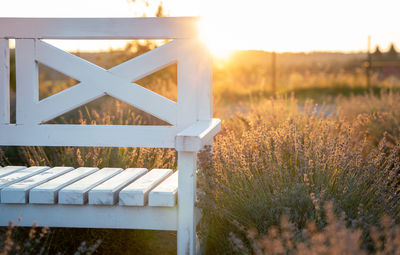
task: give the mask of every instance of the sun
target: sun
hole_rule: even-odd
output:
[[[225,29],[221,29],[221,27],[224,27],[219,20],[215,19],[211,17],[202,17],[199,22],[199,37],[201,41],[205,44],[213,56],[219,59],[227,59],[232,54],[235,49],[232,44],[232,39],[229,32],[225,26]]]

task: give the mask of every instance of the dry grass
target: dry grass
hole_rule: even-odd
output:
[[[327,223],[323,229],[318,229],[317,224],[313,221],[309,221],[301,233],[296,233],[296,227],[289,220],[286,216],[282,217],[279,225],[270,227],[265,235],[259,235],[256,229],[250,229],[245,234],[247,241],[251,246],[253,253],[259,255],[263,254],[278,255],[287,254],[310,255],[324,254],[328,255],[333,254],[367,254],[366,250],[362,249],[362,231],[359,229],[353,229],[346,226],[346,221],[343,216],[338,216],[334,213],[332,203],[327,203],[325,207]],[[400,226],[395,224],[390,217],[386,216],[381,219],[381,228],[371,227],[370,232],[371,242],[374,244],[374,254],[400,254]],[[242,254],[250,254],[249,250],[245,248],[243,241],[232,233],[230,233],[230,240],[236,251]]]
[[[317,106],[309,99],[299,101],[294,97],[279,96],[269,99],[271,94],[269,77],[259,68],[245,70],[233,68],[214,72],[214,96],[215,116],[223,118],[223,129],[215,141],[212,155],[206,152],[200,154],[200,173],[198,183],[202,190],[198,205],[203,209],[204,217],[201,223],[200,233],[209,254],[330,254],[359,253],[396,254],[394,248],[398,247],[400,206],[398,192],[400,165],[399,123],[400,115],[400,94],[396,92],[347,96],[361,87],[362,71],[352,75],[338,71],[333,73],[311,72],[292,73],[279,85],[283,94],[300,88],[320,93],[324,88],[333,91],[330,98],[317,93],[318,101],[329,101],[331,107]],[[50,165],[117,167],[176,168],[176,154],[174,150],[138,148],[36,147],[22,147],[17,153],[9,148],[0,151],[1,164]],[[163,251],[172,254],[176,252],[175,233],[165,232],[109,230],[70,230],[52,229],[51,239],[45,244],[50,254],[58,251],[72,252],[78,248],[83,239],[92,244],[98,239],[103,240],[98,253],[125,254],[129,253],[156,254],[158,250],[148,250],[163,239]],[[125,104],[105,98],[55,120],[50,123],[109,124],[123,125],[138,124],[166,124]],[[172,99],[176,99],[176,69],[172,68],[137,82]],[[58,83],[44,83],[42,89],[43,96],[60,88],[48,88]],[[12,237],[22,244],[25,239],[20,235],[7,235],[5,229],[3,237]],[[3,241],[3,253],[9,243]],[[342,91],[336,87],[339,83],[344,86]],[[347,97],[336,97],[345,93]],[[358,93],[367,90],[363,87]]]
[[[201,189],[199,206],[203,209],[204,216],[202,231],[209,253],[230,254],[238,251],[236,244],[228,241],[234,237],[242,243],[239,254],[246,250],[250,253],[256,252],[241,228],[257,230],[260,236],[268,235],[268,229],[279,223],[282,216],[286,214],[294,229],[294,233],[297,237],[311,220],[315,223],[319,232],[327,225],[326,212],[323,208],[327,201],[333,201],[335,214],[344,215],[343,219],[350,232],[359,229],[361,246],[356,248],[368,252],[373,252],[376,248],[370,237],[369,229],[375,226],[379,226],[380,218],[387,214],[399,223],[400,208],[398,190],[400,167],[400,144],[394,144],[388,140],[388,135],[391,130],[398,130],[396,123],[383,118],[380,133],[372,133],[362,125],[359,117],[350,119],[332,114],[327,116],[322,109],[317,109],[310,101],[300,108],[295,99],[278,99],[263,103],[251,108],[247,114],[238,114],[223,123],[224,128],[213,147],[214,152],[212,156],[206,153],[201,156],[201,174],[199,180]],[[392,108],[387,98],[391,95],[371,96],[394,115],[400,114],[400,108]],[[355,97],[347,100],[361,103],[365,97]],[[381,140],[375,145],[376,140]]]

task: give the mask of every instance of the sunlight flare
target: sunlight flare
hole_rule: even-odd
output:
[[[228,58],[232,53],[235,49],[232,44],[232,42],[229,37],[229,34],[225,31],[221,31],[219,22],[209,17],[205,17],[200,20],[199,25],[199,35],[200,39],[207,47],[213,56],[217,58],[224,59]]]

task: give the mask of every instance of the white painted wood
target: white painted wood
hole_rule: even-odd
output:
[[[176,148],[178,152],[178,173],[165,180],[173,171],[155,169],[131,183],[126,172],[114,178],[122,169],[104,169],[94,173],[74,174],[76,170],[32,188],[29,194],[32,204],[0,204],[0,225],[7,225],[10,219],[16,221],[18,216],[22,216],[21,226],[28,226],[37,220],[40,224],[57,227],[132,228],[178,230],[178,254],[194,254],[196,247],[196,225],[199,219],[194,206],[196,193],[196,152],[207,144],[212,144],[212,138],[220,129],[220,120],[212,119],[212,108],[211,65],[208,52],[195,38],[195,19],[185,18],[93,19],[36,19],[0,18],[0,135],[0,145],[96,146]],[[148,53],[107,70],[90,63],[39,40],[43,39],[100,39],[157,38],[162,39],[173,38],[177,39]],[[100,97],[106,94],[112,96],[174,125],[165,127],[143,126],[38,125]],[[176,103],[132,82],[178,61],[178,98]],[[76,79],[82,83],[38,102],[37,61]],[[17,84],[17,124],[9,124],[9,99],[8,82],[8,38],[16,38]],[[47,167],[23,169],[0,177],[0,189],[7,190],[7,186],[44,171]],[[85,204],[88,193],[98,194],[97,189],[108,193],[99,197],[105,200],[93,199],[93,203],[102,203],[102,205],[65,205],[61,203]],[[125,184],[129,184],[119,192],[119,205],[104,205],[110,202],[115,203],[115,195]],[[178,180],[178,206],[176,206],[176,175]],[[150,206],[119,206],[124,205],[146,205],[148,198]],[[161,198],[161,194],[168,194],[166,198]],[[31,184],[18,184],[27,187]],[[36,203],[54,203],[49,205]],[[11,189],[17,189],[15,184]]]
[[[59,195],[58,204],[69,204],[82,205],[86,203],[88,199],[88,191],[94,187],[107,180],[117,174],[123,170],[120,168],[104,168],[64,188],[59,191]]]
[[[25,179],[49,169],[49,167],[43,166],[32,166],[34,167],[25,168],[21,170],[8,175],[4,176],[0,178],[0,189],[1,189],[7,186]]]
[[[91,167],[80,167],[63,175],[53,179],[34,188],[30,190],[29,195],[29,203],[34,204],[54,204],[58,202],[58,194],[59,190],[87,176],[97,171],[99,168]]]
[[[108,180],[89,191],[89,204],[106,205],[115,205],[118,201],[118,195],[120,190],[138,178],[147,173],[147,168],[130,168],[123,171],[117,175]]]
[[[149,90],[136,84],[132,84],[130,80],[126,80],[111,73],[102,68],[44,42],[38,40],[36,48],[37,59],[38,61],[78,80],[86,83],[87,85],[125,102],[153,115],[171,124],[175,124],[177,107],[176,103]]]
[[[20,226],[26,226],[31,227],[35,221],[39,226],[60,227],[93,228],[108,228],[131,229],[173,230],[177,230],[177,207],[163,207],[159,208],[144,206],[146,207],[133,207],[114,205],[116,206],[107,206],[87,205],[83,206],[75,205],[67,205],[21,204],[0,204],[0,226],[8,226],[8,222],[12,221]],[[18,217],[23,218],[18,223]]]
[[[125,83],[137,80],[143,77],[161,69],[176,61],[181,43],[173,41],[140,56],[119,65],[109,70],[108,72],[120,77],[126,79]],[[39,103],[40,109],[36,109],[40,114],[39,119],[42,123],[99,97],[105,94],[107,90],[110,86],[107,85],[102,88],[95,88],[90,84],[101,84],[107,82],[102,78],[103,82],[93,82],[82,87],[83,83],[76,85],[68,90],[59,93],[43,100]],[[78,80],[89,80],[93,71],[89,72],[85,71],[84,65],[88,65],[98,71],[102,69],[103,73],[105,70],[77,57],[62,51],[44,42],[38,42],[37,52],[39,61],[49,66]],[[149,100],[156,103],[160,100],[165,104],[166,109],[171,108],[172,113],[168,119],[174,123],[176,118],[175,109],[175,104],[169,100],[139,86],[134,84],[136,90],[133,99],[126,98],[125,93],[119,92],[119,88],[114,91],[108,91],[108,94],[112,94],[116,97],[130,104],[138,99],[142,98],[143,93],[155,98]],[[66,70],[65,66],[66,58],[76,63],[70,64],[70,70]],[[63,57],[62,61],[58,61],[53,56],[58,54]],[[57,108],[48,107],[49,102]],[[57,102],[63,99],[64,105]],[[131,86],[125,86],[132,90]],[[80,64],[82,68],[77,68]],[[49,114],[47,109],[51,109]],[[142,108],[142,110],[146,111],[146,109]],[[137,104],[135,106],[140,108]],[[115,86],[114,82],[112,87]]]
[[[178,245],[177,249],[179,255],[188,254],[192,255],[195,253],[196,243],[196,226],[194,217],[195,213],[195,208],[194,206],[196,198],[196,153],[192,152],[178,152],[178,195],[178,232],[177,239]]]
[[[10,185],[30,177],[40,173],[48,169],[49,169],[49,167],[41,166],[34,166],[36,167],[32,167],[26,168],[8,175],[4,176],[0,178],[0,189],[2,189]],[[0,202],[2,202],[1,195],[1,191],[0,194]]]
[[[178,61],[178,56],[182,54],[182,47],[184,47],[184,42],[181,40],[174,40],[167,43],[150,51],[136,57],[114,67],[108,70],[112,74],[122,77],[127,80],[133,82],[145,77],[170,65]]]
[[[213,111],[212,88],[212,60],[207,48],[204,44],[197,40],[190,40],[193,44],[193,50],[190,55],[192,55],[196,60],[197,68],[196,73],[192,73],[193,77],[197,77],[196,81],[197,95],[197,120],[201,121],[204,120],[211,120],[213,116]]]
[[[10,72],[9,67],[10,63],[9,46],[9,41],[6,39],[0,39],[0,125],[5,124],[10,124],[10,102],[9,81]]]
[[[178,171],[175,172],[175,173],[170,176],[164,181],[162,182],[149,193],[149,200],[148,202],[149,206],[153,206],[172,207],[176,205],[177,194],[178,188]]]
[[[127,206],[143,206],[147,204],[148,198],[148,193],[161,182],[170,175],[172,174],[172,169],[153,169],[148,173],[143,176],[120,191],[119,196],[119,204]]]
[[[196,61],[192,56],[189,45],[188,44],[189,40],[184,40],[183,43],[185,47],[182,47],[182,53],[178,59],[177,72],[177,93],[178,115],[178,121],[177,125],[182,128],[185,128],[197,121],[197,88],[195,87],[197,83],[196,81],[197,77],[191,74],[196,72],[197,68]]]
[[[33,126],[17,125],[0,125],[0,134],[8,134],[5,136],[0,135],[0,145],[33,146],[96,146],[119,147],[146,147],[175,148],[175,137],[178,132],[177,128],[173,126],[146,126],[90,125],[61,125],[51,124],[49,125],[37,125]]]
[[[37,103],[39,98],[39,91],[38,66],[35,60],[35,40],[31,39],[17,39],[15,47],[16,80],[16,94],[17,98],[16,103],[16,124],[36,124],[33,117],[34,115],[34,107]]]
[[[153,73],[177,61],[178,55],[182,46],[182,41],[177,41],[175,40],[155,49],[112,68],[108,70],[111,73],[133,82]],[[85,83],[81,83],[40,101],[36,108],[36,115],[41,124],[73,109],[98,98],[105,94],[103,91],[95,89]],[[47,109],[51,109],[50,114]],[[58,71],[63,72],[63,70]]]
[[[215,118],[210,121],[199,121],[192,125],[186,129],[178,133],[176,137],[176,150],[181,151],[189,151],[196,152],[202,149],[204,145],[208,144],[216,134],[220,131],[221,127],[221,121]]]
[[[35,117],[38,123],[44,123],[78,107],[88,103],[105,95],[103,91],[98,90],[84,83],[80,83],[75,85],[56,94],[50,96],[41,100],[35,107]]]
[[[22,203],[24,204],[28,202],[29,192],[32,188],[39,185],[68,172],[74,169],[71,167],[55,167],[47,170],[38,174],[28,178],[16,183],[10,185],[6,187],[1,190],[1,203]]]
[[[35,52],[37,61],[50,67],[54,69],[79,81],[88,83],[92,88],[97,88],[93,83],[99,82],[103,83],[98,75],[104,78],[104,73],[106,70],[98,66],[79,57],[67,52],[60,49],[52,45],[38,39],[36,46]]]
[[[13,173],[26,168],[25,166],[7,166],[3,168],[0,167],[0,177],[2,177]]]
[[[196,37],[197,31],[197,18],[187,17],[164,17],[160,18],[0,18],[0,38],[36,38],[59,39],[167,39]]]
[[[175,102],[141,86],[137,84],[133,83],[128,83],[124,81],[119,82],[114,82],[113,86],[109,86],[105,89],[107,94],[120,100],[154,116],[172,125],[176,125],[177,121],[177,110],[178,106]]]

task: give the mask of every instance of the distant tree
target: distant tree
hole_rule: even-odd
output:
[[[125,46],[124,50],[118,54],[113,56],[115,57],[113,58],[127,60],[142,54],[155,48],[158,47],[159,43],[153,40],[132,40],[134,41],[129,41]],[[168,16],[165,12],[162,1],[160,1],[154,14],[155,17],[161,17]],[[149,1],[147,0],[130,0],[134,3],[144,3],[145,7],[151,9],[151,5]],[[141,15],[142,17],[146,17],[147,15],[145,10]],[[154,3],[155,1],[151,2]]]
[[[163,7],[162,2],[160,2],[157,9],[156,16],[157,17],[161,17],[168,16],[164,13],[164,9]]]
[[[383,58],[383,54],[382,53],[379,46],[377,45],[373,54],[372,53],[372,58],[375,60],[381,60]]]
[[[158,17],[164,17],[169,15],[167,14],[166,14],[163,6],[163,2],[161,1],[159,1],[157,7],[157,11],[156,9],[155,16]],[[144,3],[144,4],[147,8],[151,9],[152,5],[154,6],[154,1],[151,2],[147,0],[130,0],[134,3]],[[147,16],[147,12],[145,10],[142,14],[143,17]]]
[[[398,54],[395,48],[394,42],[393,44],[392,42],[389,50],[386,54],[386,58],[389,60],[396,60],[398,58]]]

